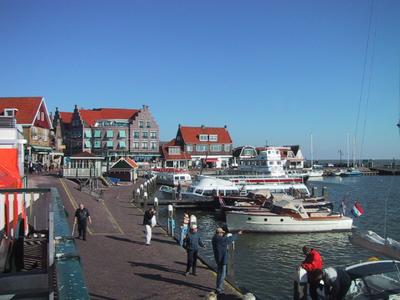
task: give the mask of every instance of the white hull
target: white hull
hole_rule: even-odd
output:
[[[337,216],[321,218],[297,219],[287,215],[279,215],[271,213],[257,214],[228,211],[226,214],[226,220],[229,229],[234,231],[238,230],[242,230],[254,232],[286,233],[326,232],[333,231],[344,231],[351,230],[353,221],[351,218]]]

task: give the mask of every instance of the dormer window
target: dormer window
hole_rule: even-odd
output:
[[[200,134],[199,136],[199,140],[202,141],[206,141],[204,142],[208,141],[208,135],[204,134]]]
[[[217,142],[218,140],[218,135],[209,135],[209,141],[212,142]]]
[[[171,155],[178,155],[181,153],[180,149],[181,151],[180,147],[168,147],[168,154]]]
[[[16,114],[18,110],[19,109],[13,108],[8,108],[4,109],[4,116],[10,116],[8,117],[16,116]]]

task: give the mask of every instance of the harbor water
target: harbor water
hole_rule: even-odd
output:
[[[233,270],[232,269],[233,279],[237,286],[246,291],[252,291],[261,299],[291,299],[293,292],[293,280],[296,269],[304,258],[301,249],[304,244],[319,250],[324,260],[324,266],[345,266],[364,261],[373,256],[384,258],[365,249],[352,245],[349,241],[350,232],[340,232],[338,233],[279,234],[243,233],[235,244]],[[362,176],[345,178],[337,177],[327,177],[317,181],[308,181],[309,188],[316,187],[319,192],[326,186],[328,190],[328,198],[335,203],[335,210],[339,210],[340,203],[343,199],[347,206],[347,215],[350,215],[350,210],[355,200],[360,202],[364,210],[364,215],[354,220],[354,225],[359,230],[372,230],[383,236],[386,221],[387,236],[400,241],[400,228],[397,224],[399,219],[400,177],[392,176]],[[190,210],[190,214],[196,214],[200,232],[207,245],[207,249],[201,249],[201,255],[210,265],[214,264],[211,241],[216,227],[224,224],[216,212]],[[160,222],[166,224],[166,208],[160,210]],[[182,218],[183,211],[177,210],[175,217],[178,224]],[[387,213],[385,213],[385,204],[387,204]]]

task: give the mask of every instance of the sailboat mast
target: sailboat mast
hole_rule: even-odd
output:
[[[349,133],[347,133],[347,166],[349,169],[350,162],[349,164],[350,157],[349,142]]]
[[[311,133],[311,167],[313,170],[313,136]]]

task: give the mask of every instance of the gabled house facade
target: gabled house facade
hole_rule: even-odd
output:
[[[303,169],[304,167],[304,162],[305,160],[299,145],[291,145],[287,146],[283,146],[288,149],[281,151],[281,156],[286,158],[286,162],[287,168],[292,169]]]
[[[178,131],[175,140],[175,144],[181,148],[182,152],[191,155],[192,165],[197,166],[203,166],[221,168],[228,167],[229,163],[232,158],[232,140],[226,126],[224,127],[208,127],[204,126],[196,127],[183,126],[179,125]]]
[[[186,169],[192,166],[192,158],[190,154],[184,150],[184,146],[177,144],[176,139],[174,139],[160,146],[161,157],[162,163],[162,167],[167,168],[171,168]]]
[[[66,152],[70,155],[74,153],[84,152],[88,152],[105,157],[109,161],[116,161],[121,157],[130,157],[137,161],[148,161],[153,160],[160,156],[159,151],[159,128],[148,107],[144,105],[141,109],[129,109],[101,108],[88,110],[75,107],[72,113],[56,111],[55,116],[61,119],[64,143],[66,146]]]
[[[22,126],[23,135],[27,142],[26,153],[26,158],[27,162],[40,163],[47,168],[50,164],[50,153],[52,152],[50,132],[52,128],[52,123],[45,102],[44,97],[0,97],[0,116],[13,117],[16,119],[16,124]]]

